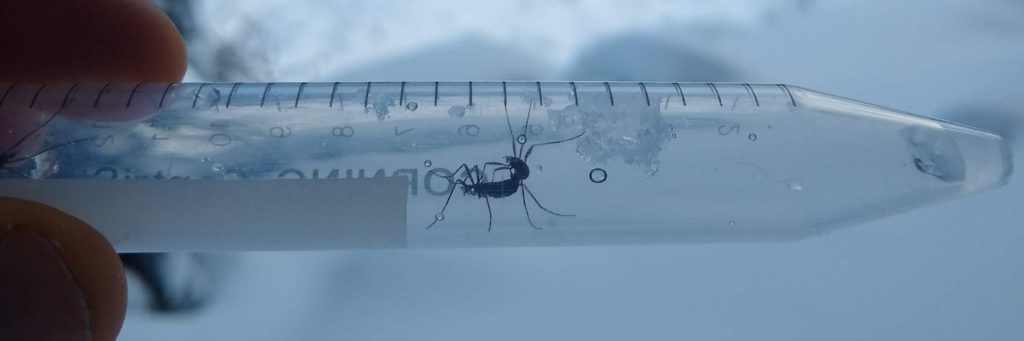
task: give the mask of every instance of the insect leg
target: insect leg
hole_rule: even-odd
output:
[[[484,175],[479,166],[474,166],[468,170],[469,175],[470,186],[472,186],[485,182]],[[488,216],[488,227],[487,231],[490,232],[493,226],[493,217],[492,208],[490,204],[488,195],[486,193],[482,193],[478,192],[477,196],[485,199],[485,203],[487,208]],[[476,174],[475,180],[471,175]],[[485,163],[484,170],[486,167]]]
[[[470,176],[471,185],[473,185],[484,182],[483,174],[481,171],[480,167],[475,165],[471,168],[467,169],[467,172]]]
[[[534,224],[531,217],[527,206],[526,203],[525,191],[521,193],[523,206],[526,216],[531,227],[537,230],[541,230],[543,229]]]
[[[522,158],[525,162],[531,154],[534,147],[548,145],[557,144],[570,141],[578,138],[583,136],[586,132],[581,132],[581,133],[573,137],[561,140],[554,141],[534,144],[529,147],[526,152],[524,157]]]
[[[465,163],[458,168],[456,168],[456,172],[453,172],[453,175],[446,177],[450,184],[461,184],[465,188],[465,184],[464,180],[470,175],[468,173],[461,179],[453,181],[452,179],[457,172],[464,167],[468,167]],[[440,213],[443,215],[449,204],[452,196],[455,190],[455,186],[452,186],[452,188],[449,192],[444,205]],[[427,226],[426,229],[429,229],[439,221],[438,217],[434,216],[434,221]]]
[[[492,176],[490,177],[490,181],[494,181],[495,176],[494,176],[497,171],[500,170],[505,169],[509,169],[510,175],[511,177],[511,171],[509,167],[511,167],[509,165],[496,162],[486,162],[482,170],[485,175],[486,171],[486,167],[489,165],[494,166],[500,166],[500,167],[493,170],[492,171]],[[486,180],[488,179],[484,179],[482,180]]]
[[[488,225],[488,231],[489,233],[492,229],[493,219],[491,206],[489,202],[488,196],[484,196],[485,202],[487,206],[488,214],[489,218]]]
[[[508,112],[507,104],[505,107],[505,114],[508,127],[511,139],[512,147],[513,151],[512,155],[515,156],[519,154],[517,154],[516,145],[516,140],[517,140],[512,129],[512,128]]]
[[[484,182],[485,179],[483,179],[484,174],[478,166],[473,166],[469,171],[468,177],[469,175],[470,187]],[[477,196],[485,199],[485,203],[487,208],[488,216],[488,227],[487,231],[490,232],[493,226],[493,215],[491,206],[489,200],[489,198],[486,193],[479,193],[478,191]],[[471,176],[475,173],[476,177],[475,179]],[[483,167],[486,168],[486,165]]]
[[[576,215],[572,214],[568,214],[558,213],[551,210],[547,208],[540,204],[538,200],[532,192],[528,188],[525,184],[520,185],[524,190],[524,203],[525,201],[525,194],[529,194],[529,195],[537,206],[549,213],[554,215],[566,217],[572,217]]]
[[[55,113],[48,118],[40,125],[34,128],[27,134],[21,138],[12,145],[6,149],[3,153],[0,153],[0,155],[6,155],[10,153],[14,150],[24,142],[30,137],[35,134],[41,129],[50,123],[54,119],[57,117],[58,113]]]
[[[457,183],[457,181],[453,180],[458,175],[460,171],[465,170],[465,174],[469,174],[471,170],[468,165],[464,163],[455,169],[451,174],[452,175],[444,176],[445,179],[449,181],[450,184],[455,183]],[[462,177],[465,178],[465,175]]]
[[[89,138],[84,138],[76,140],[67,142],[59,144],[49,147],[30,155],[9,160],[7,162],[18,162],[30,159],[42,154],[61,147],[82,142],[89,140]]]
[[[509,170],[509,177],[510,179],[512,175],[510,167],[498,167],[500,168],[493,169],[491,178],[492,180],[496,179],[496,172],[503,170]]]
[[[528,132],[529,120],[531,115],[533,104],[533,100],[531,100],[529,105],[528,110],[525,121],[523,131],[524,136],[528,134]],[[523,152],[522,147],[521,145],[518,156],[514,154],[517,158],[521,158]],[[513,138],[513,145],[517,142],[515,138]]]

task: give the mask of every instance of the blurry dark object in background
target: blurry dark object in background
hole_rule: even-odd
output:
[[[208,34],[195,18],[195,2],[188,0],[158,0],[157,4],[167,13],[185,40],[188,49],[189,73],[196,78],[189,81],[222,82],[267,81],[272,80],[269,73],[268,50],[274,48],[268,42],[261,26],[250,20],[244,22],[243,27],[238,33],[230,37],[215,37]]]
[[[728,66],[696,50],[676,45],[670,42],[647,36],[638,34],[636,35],[627,35],[603,41],[582,52],[567,74],[567,79],[580,80],[649,81],[677,82],[682,81],[709,82],[720,81],[737,81],[740,77]]]
[[[137,274],[148,290],[151,301],[150,308],[155,311],[168,313],[175,312],[191,312],[205,305],[209,296],[209,287],[205,279],[206,273],[195,254],[189,253],[125,253],[120,256],[129,274]]]
[[[191,0],[156,0],[157,5],[165,11],[177,28],[179,32],[187,42],[192,39],[196,26],[193,11],[193,6],[194,2]]]

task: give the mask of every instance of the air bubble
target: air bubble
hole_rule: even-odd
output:
[[[432,161],[428,159],[423,162],[423,165],[426,167],[431,167],[432,165]]]
[[[748,140],[752,141],[756,141],[757,139],[757,135],[753,133],[752,133],[748,135]]]
[[[445,218],[445,216],[443,212],[439,212],[435,214],[435,220],[438,221],[443,221]]]
[[[418,108],[418,104],[415,102],[410,102],[406,103],[406,108],[409,110],[414,111]]]
[[[674,140],[675,139],[678,137],[676,133],[672,133],[671,136]]]
[[[516,139],[519,144],[524,144],[527,142],[527,138],[526,135],[522,134],[520,134]]]
[[[589,175],[592,182],[597,183],[602,183],[606,181],[607,179],[607,173],[604,169],[600,168],[596,168],[591,170],[590,175]]]
[[[736,226],[736,222],[734,221],[729,221],[728,223],[730,227],[734,227]]]

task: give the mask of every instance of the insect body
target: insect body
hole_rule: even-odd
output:
[[[503,170],[509,170],[509,179],[499,181],[487,182],[479,182],[475,184],[468,184],[462,183],[464,194],[474,194],[481,198],[485,197],[498,198],[508,197],[517,192],[519,187],[522,186],[522,181],[529,177],[529,169],[525,161],[516,157],[505,157],[506,164],[494,163],[488,163],[488,165],[499,165],[499,168],[493,169],[491,179],[495,178],[495,172]]]
[[[536,205],[546,212],[558,216],[575,216],[571,214],[557,213],[543,206],[524,182],[530,175],[530,170],[527,161],[532,152],[534,147],[561,143],[573,140],[582,136],[585,132],[566,139],[534,144],[525,149],[526,135],[515,137],[512,131],[510,119],[506,110],[506,119],[508,123],[510,136],[513,136],[512,147],[512,156],[504,156],[505,163],[497,162],[486,162],[483,167],[464,164],[460,165],[452,174],[446,177],[449,182],[461,187],[464,195],[474,195],[485,200],[489,214],[488,231],[492,230],[493,218],[490,203],[490,198],[503,198],[511,196],[518,192],[521,194],[523,206],[529,223],[534,229],[540,229],[532,220],[527,205],[526,198],[527,194]],[[484,177],[488,166],[493,166],[490,179],[495,179],[497,172],[508,171],[508,179],[496,181],[488,181]],[[428,229],[443,219],[443,215],[449,204],[455,187],[449,193],[442,210],[435,217],[434,221],[427,227]],[[532,103],[531,103],[524,128],[524,133],[529,125],[530,110],[532,112]],[[465,173],[459,180],[452,180],[460,171]],[[520,146],[517,151],[517,141]]]

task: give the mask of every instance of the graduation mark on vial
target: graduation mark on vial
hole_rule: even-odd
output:
[[[526,147],[527,139],[526,135],[529,131],[529,120],[532,107],[532,102],[526,116],[526,123],[523,128],[523,133],[517,136],[513,131],[510,119],[506,108],[506,117],[513,151],[512,156],[504,156],[504,162],[485,162],[482,167],[478,165],[470,166],[464,162],[450,174],[443,177],[448,181],[450,189],[442,209],[434,215],[433,220],[426,228],[430,228],[444,220],[446,211],[456,187],[460,187],[464,195],[472,195],[484,199],[488,214],[488,232],[493,228],[493,215],[490,203],[490,198],[498,199],[512,196],[518,191],[521,195],[523,208],[530,226],[538,230],[542,229],[533,222],[527,205],[526,196],[528,195],[539,208],[555,216],[570,217],[575,215],[555,212],[543,206],[525,183],[530,174],[530,169],[527,162],[535,147],[558,144],[574,140],[583,136],[584,132],[569,138],[554,141],[538,143]],[[508,171],[507,179],[494,181],[499,171]],[[491,172],[490,181],[486,178],[487,166],[495,167]],[[458,179],[454,178],[459,174],[464,174]]]

